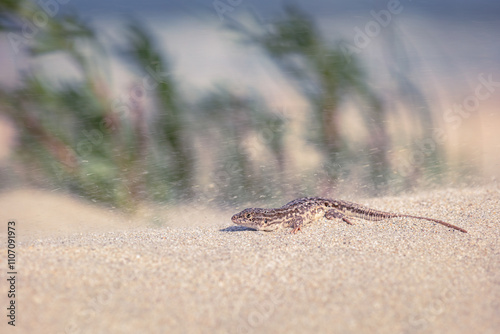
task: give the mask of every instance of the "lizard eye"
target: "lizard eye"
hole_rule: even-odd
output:
[[[249,214],[248,212],[246,215],[246,218],[250,218],[251,216],[250,212]]]

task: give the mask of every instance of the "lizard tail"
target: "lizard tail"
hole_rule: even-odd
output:
[[[399,215],[399,217],[407,217],[411,218],[420,219],[431,221],[445,226],[451,228],[455,229],[464,233],[468,233],[466,230],[459,227],[443,221],[431,218],[417,216],[407,215]]]

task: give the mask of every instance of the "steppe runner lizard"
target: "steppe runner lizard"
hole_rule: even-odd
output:
[[[340,200],[335,200],[317,197],[307,197],[294,200],[279,208],[272,209],[256,208],[248,208],[231,217],[233,223],[258,230],[269,231],[284,227],[289,227],[293,228],[292,233],[297,233],[305,225],[320,219],[324,217],[329,220],[340,219],[348,224],[352,224],[349,218],[360,218],[365,220],[376,221],[382,220],[388,218],[403,217],[428,220],[462,232],[467,234],[467,231],[461,228],[443,221],[431,218],[387,212],[376,210],[351,202]]]

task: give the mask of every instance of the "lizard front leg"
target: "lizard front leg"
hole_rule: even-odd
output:
[[[343,213],[335,209],[329,209],[325,214],[325,218],[329,220],[338,219],[340,219],[347,223],[351,225],[354,225]]]
[[[297,217],[293,219],[290,224],[293,229],[291,233],[294,234],[301,230],[301,226],[303,226],[304,222],[303,218]]]

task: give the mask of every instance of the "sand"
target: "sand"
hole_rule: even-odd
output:
[[[4,314],[0,326],[4,333],[324,333],[500,333],[500,192],[494,188],[441,190],[399,197],[364,199],[357,202],[379,209],[438,218],[468,229],[468,235],[426,221],[404,218],[373,222],[357,220],[354,226],[339,222],[321,221],[306,227],[295,236],[288,231],[259,232],[232,225],[229,216],[243,208],[216,214],[217,219],[209,219],[202,212],[190,215],[188,220],[197,220],[196,224],[185,226],[174,222],[187,220],[180,212],[166,220],[164,225],[120,224],[120,216],[100,218],[96,208],[77,204],[54,225],[42,223],[58,213],[46,203],[41,207],[22,210],[22,199],[6,207],[15,194],[1,196],[2,217],[1,246],[5,249],[6,219],[18,219],[16,329],[9,327]],[[6,315],[7,286],[2,278],[1,308]],[[2,275],[6,275],[6,256],[3,250],[0,259]],[[80,221],[92,216],[92,221],[87,228]]]

